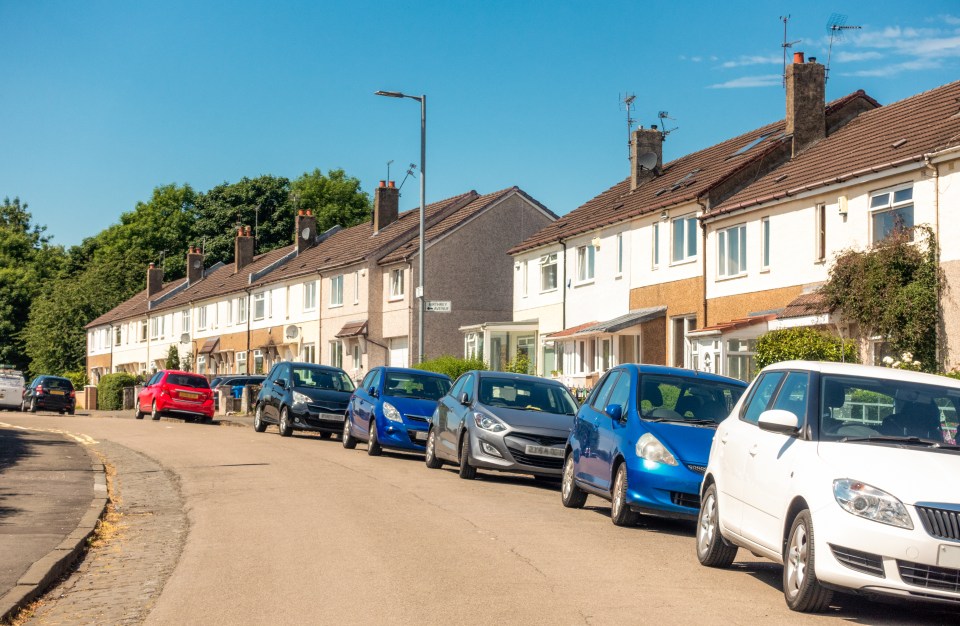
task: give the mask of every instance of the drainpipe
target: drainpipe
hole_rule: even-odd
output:
[[[113,363],[114,359],[113,355],[114,349],[114,340],[115,342],[114,333],[114,328],[113,324],[110,324],[110,334],[109,338],[110,348],[110,366],[109,364],[110,373],[113,373]]]
[[[707,293],[706,289],[707,285],[707,252],[706,248],[707,238],[706,222],[701,218],[699,221],[702,235],[701,242],[702,290],[703,325],[700,327],[705,327],[708,325],[707,318]],[[705,214],[707,210],[706,204],[698,197],[696,201],[701,208]]]
[[[252,364],[254,361],[251,349],[251,320],[252,316],[251,305],[251,294],[250,287],[244,290],[247,308],[246,333],[246,357],[245,366],[247,370],[246,374],[248,375],[252,373]]]
[[[924,167],[930,171],[934,179],[934,207],[935,213],[934,234],[937,240],[936,259],[938,271],[940,267],[940,238],[939,225],[940,221],[939,198],[940,194],[939,183],[939,169],[937,165],[932,163],[930,155],[924,155]],[[942,321],[941,292],[940,281],[938,280],[936,303],[936,314],[937,320],[935,346],[935,357],[938,368],[942,370],[943,362],[942,364],[941,342],[942,338],[941,329]]]
[[[559,241],[563,248],[563,263],[562,265],[563,269],[562,290],[562,329],[566,329],[566,313],[567,291],[567,244],[562,238]]]

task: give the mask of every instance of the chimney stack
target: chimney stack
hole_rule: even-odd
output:
[[[648,129],[641,127],[634,131],[630,147],[631,177],[631,192],[645,182],[660,174],[662,167],[662,149],[663,135],[655,125]]]
[[[390,224],[398,219],[399,205],[399,191],[395,186],[394,181],[382,181],[381,179],[379,186],[376,190],[374,200],[373,227],[374,233],[378,232]]]
[[[299,210],[295,219],[296,241],[297,255],[314,246],[316,242],[317,231],[316,218],[309,209],[307,211]]]
[[[162,290],[163,276],[163,269],[155,267],[155,264],[151,262],[148,267],[146,283],[147,287],[148,299]]]
[[[786,134],[792,137],[792,156],[796,156],[805,149],[826,136],[825,97],[825,70],[823,65],[816,62],[815,57],[811,57],[809,62],[804,63],[804,52],[795,52],[793,62],[786,70]]]
[[[240,226],[237,231],[237,235],[235,241],[235,252],[234,256],[235,262],[235,273],[240,272],[242,268],[252,263],[254,256],[255,241],[249,226]]]
[[[186,275],[188,283],[192,284],[202,279],[204,274],[204,262],[203,255],[199,247],[189,246],[186,258]]]

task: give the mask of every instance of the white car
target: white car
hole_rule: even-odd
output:
[[[794,361],[766,367],[716,431],[702,488],[696,545],[698,559],[704,566],[729,567],[740,547],[784,565],[783,584],[786,603],[792,610],[810,612],[826,609],[834,590],[960,605],[960,448],[955,441],[960,398],[960,381],[933,375],[872,366]]]

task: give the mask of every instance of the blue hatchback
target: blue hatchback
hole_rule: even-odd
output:
[[[342,443],[345,448],[353,449],[359,440],[368,442],[368,454],[375,456],[380,454],[383,448],[388,448],[424,452],[431,418],[437,406],[437,401],[448,392],[452,384],[450,378],[445,375],[420,370],[391,367],[376,367],[368,373],[350,399],[343,430]]]
[[[565,452],[561,493],[564,506],[577,509],[584,505],[589,493],[611,501],[611,518],[615,525],[634,524],[638,512],[674,518],[696,520],[699,509],[699,491],[717,424],[727,416],[747,387],[747,383],[731,378],[672,367],[627,364],[612,369],[600,380],[579,410]]]

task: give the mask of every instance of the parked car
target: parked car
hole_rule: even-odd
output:
[[[733,562],[739,546],[783,565],[783,588],[787,606],[796,611],[817,612],[829,605],[834,590],[858,592],[868,596],[889,596],[896,599],[960,603],[960,494],[953,479],[960,474],[960,452],[953,435],[960,405],[960,381],[916,372],[868,366],[795,361],[768,366],[756,378],[739,406],[717,429],[704,482],[696,545],[697,558],[704,565],[724,568]]]
[[[23,396],[25,389],[25,382],[22,373],[16,370],[10,369],[0,370],[0,409],[13,410],[20,410],[22,407]]]
[[[452,382],[448,376],[420,370],[391,367],[380,367],[370,370],[350,399],[343,427],[342,443],[345,448],[353,449],[359,440],[368,442],[368,455],[378,456],[384,448],[424,451],[428,433],[430,418],[436,409],[438,400],[450,390]]]
[[[479,469],[525,473],[540,477],[560,476],[564,447],[571,429],[577,406],[569,391],[559,382],[522,374],[487,371],[470,371],[461,376],[446,395],[441,398],[431,419],[425,453],[426,467],[439,468],[445,461],[459,465],[460,478],[473,479]]]
[[[68,413],[72,416],[75,412],[76,395],[71,381],[66,378],[48,375],[36,376],[32,382],[24,388],[22,395],[21,410],[32,412],[39,410],[56,411],[61,414]]]
[[[165,415],[175,415],[190,419],[212,420],[214,412],[213,395],[206,378],[202,375],[176,370],[161,370],[153,375],[138,394],[135,418],[142,419],[147,412],[154,421]]]
[[[746,383],[735,379],[681,368],[628,364],[610,370],[600,380],[579,410],[565,452],[561,493],[562,505],[571,508],[583,508],[589,493],[611,501],[611,520],[618,526],[634,524],[639,512],[677,519],[696,519],[700,503],[699,490],[717,425],[727,416],[747,387]]]
[[[232,388],[231,397],[239,399],[244,387],[252,385],[261,385],[267,376],[261,375],[250,375],[240,374],[238,375],[223,375],[213,378],[210,382],[210,388],[213,393],[215,410],[219,408],[219,388],[222,386]]]
[[[355,387],[346,372],[339,368],[308,363],[281,362],[274,365],[263,383],[256,400],[254,427],[257,432],[263,432],[268,424],[277,423],[281,436],[290,436],[294,430],[306,430],[318,432],[324,438],[342,431],[348,402]]]

